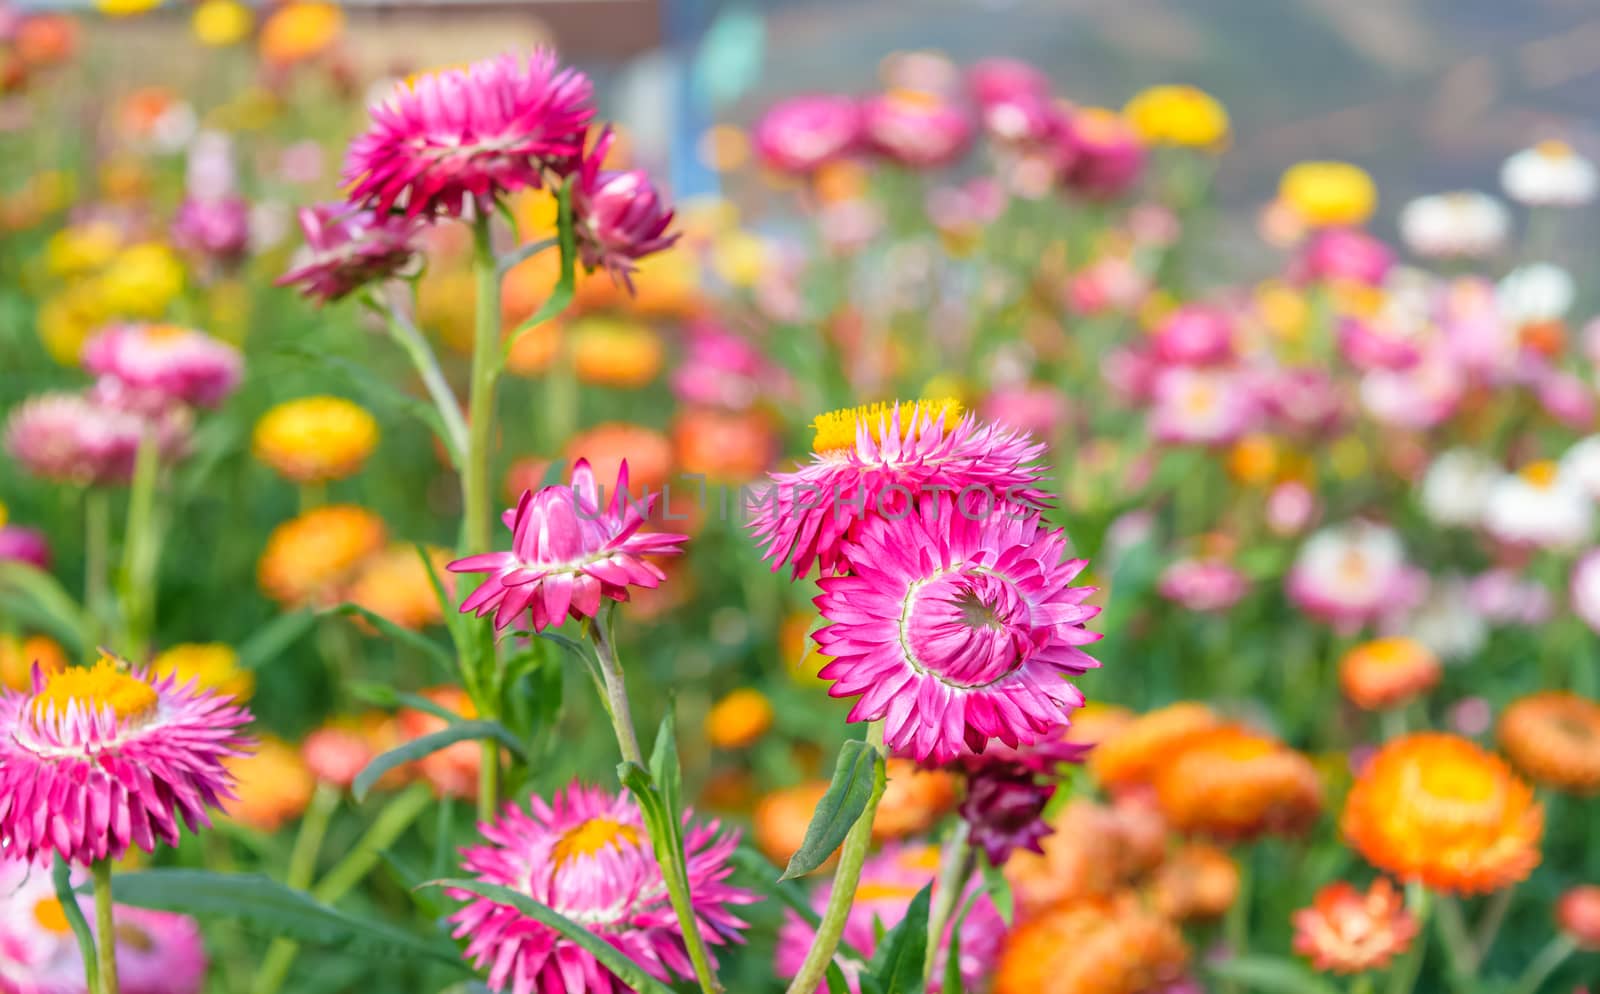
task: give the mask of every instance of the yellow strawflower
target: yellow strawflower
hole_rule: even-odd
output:
[[[170,247],[157,242],[145,242],[128,247],[115,256],[98,279],[98,288],[107,312],[121,316],[160,317],[183,288],[184,270],[180,260]]]
[[[197,39],[203,44],[214,47],[221,47],[236,44],[249,35],[254,25],[254,15],[248,7],[236,0],[203,0],[195,8],[191,21],[192,29]]]
[[[152,662],[152,673],[160,676],[175,675],[179,685],[197,681],[202,688],[228,695],[240,700],[248,699],[254,690],[255,680],[253,671],[241,667],[237,654],[230,646],[220,643],[186,643],[173,646],[158,655]]]
[[[300,483],[322,482],[346,478],[359,470],[378,444],[379,432],[376,420],[363,407],[343,398],[319,395],[284,402],[270,409],[255,425],[252,450],[257,458],[288,479]]]
[[[1349,163],[1334,161],[1305,161],[1287,169],[1280,180],[1279,195],[1305,223],[1313,227],[1350,226],[1362,224],[1372,215],[1377,205],[1377,189],[1370,175],[1360,167]]]
[[[1225,142],[1230,135],[1230,123],[1226,109],[1217,99],[1204,91],[1189,85],[1163,85],[1149,88],[1140,92],[1125,107],[1124,114],[1137,133],[1150,144],[1205,148],[1216,147]]]

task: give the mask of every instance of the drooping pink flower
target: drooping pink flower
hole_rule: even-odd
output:
[[[682,934],[636,801],[574,782],[548,803],[536,795],[527,808],[508,804],[498,819],[479,825],[486,843],[463,850],[464,870],[481,881],[512,888],[589,929],[653,977],[666,982],[694,977]],[[579,945],[514,907],[462,892],[450,895],[467,903],[450,917],[456,937],[467,939],[466,956],[487,972],[490,989],[518,994],[627,994],[631,989]],[[718,946],[738,941],[745,923],[734,915],[734,906],[753,903],[756,896],[725,882],[733,870],[728,860],[739,842],[737,832],[720,833],[717,821],[697,822],[685,811],[683,835],[689,886],[699,927],[709,945]]]
[[[397,84],[389,97],[371,108],[371,127],[350,144],[343,173],[352,205],[369,208],[382,215],[399,208],[409,217],[462,216],[469,199],[486,208],[490,200],[521,189],[541,187],[552,170],[568,168],[581,153],[586,128],[594,113],[591,81],[578,70],[560,67],[555,52],[540,48],[524,59],[509,53],[460,68],[443,70]]]
[[[1100,610],[1083,603],[1094,589],[1070,586],[1087,561],[1065,559],[1065,533],[1045,531],[1038,515],[1003,506],[977,510],[943,494],[918,500],[908,516],[870,518],[843,552],[852,574],[822,577],[816,603],[827,624],[813,636],[822,652],[833,659],[818,672],[834,697],[857,697],[848,721],[885,720],[885,742],[894,750],[923,762],[946,763],[965,750],[981,752],[994,739],[1013,747],[1035,744],[1060,727],[1084,698],[1065,678],[1099,666],[1081,647],[1099,639],[1083,625]]]
[[[193,256],[227,266],[235,265],[246,255],[250,240],[250,204],[242,198],[233,196],[214,198],[189,197],[180,205],[172,223],[171,232],[173,243]]]
[[[965,110],[956,104],[935,94],[905,91],[897,91],[867,99],[861,106],[862,127],[867,142],[875,151],[904,166],[919,169],[932,169],[948,165],[960,159],[971,145],[974,124]]]
[[[12,411],[5,430],[5,448],[29,474],[49,481],[79,485],[125,484],[132,476],[141,439],[147,429],[155,431],[159,451],[170,459],[183,451],[187,443],[187,419],[180,410],[154,421],[131,409],[113,405],[103,397],[69,393],[49,393],[29,399]]]
[[[804,576],[815,562],[825,576],[848,566],[842,545],[856,536],[862,523],[883,515],[905,516],[914,497],[941,490],[956,494],[969,491],[992,507],[1002,504],[1041,506],[1047,497],[1034,488],[1042,473],[1033,463],[1043,454],[1043,445],[1007,427],[982,423],[969,414],[958,418],[959,405],[951,401],[881,404],[834,412],[816,418],[812,460],[794,471],[771,474],[771,482],[752,504],[750,525],[774,571],[790,563],[793,578]]]
[[[940,900],[936,879],[940,852],[936,846],[892,843],[865,861],[843,933],[843,945],[866,958],[876,951],[879,932],[893,930],[904,918],[912,899],[927,885],[934,884],[932,900]],[[990,896],[977,894],[982,884],[974,880],[956,906],[963,907],[971,900],[970,910],[962,925],[958,964],[965,988],[974,990],[989,975],[997,962],[1006,927]],[[791,911],[779,932],[774,967],[779,976],[793,977],[816,939],[815,929]],[[941,938],[929,989],[932,994],[942,991],[952,929],[948,926]],[[839,962],[851,994],[860,994],[862,963],[854,957]],[[819,887],[812,897],[812,906],[819,914],[825,909],[833,888],[830,882]],[[817,988],[817,994],[828,994],[825,983]]]
[[[1224,312],[1218,308],[1200,305],[1181,306],[1167,316],[1154,331],[1153,346],[1156,358],[1164,363],[1198,366],[1218,364],[1230,358],[1233,352],[1231,323]]]
[[[665,233],[675,215],[643,170],[606,170],[601,167],[614,138],[608,127],[578,168],[573,183],[573,217],[580,257],[587,269],[605,268],[619,282],[631,288],[631,274],[638,259],[669,248],[678,236]]]
[[[51,549],[47,538],[42,531],[18,525],[0,525],[0,562],[13,561],[28,563],[41,570],[49,571],[51,562]]]
[[[1157,588],[1160,595],[1191,611],[1206,613],[1219,613],[1227,610],[1236,604],[1248,591],[1248,579],[1240,570],[1221,560],[1201,558],[1180,559],[1168,565],[1159,578]]]
[[[1025,748],[1012,748],[1000,743],[992,744],[981,753],[965,752],[946,765],[962,774],[966,786],[964,798],[957,811],[969,826],[971,843],[986,852],[992,866],[1002,866],[1016,848],[1042,853],[1041,842],[1054,828],[1044,817],[1045,809],[1055,794],[1062,765],[1082,762],[1094,746],[1064,739],[1069,726],[1064,725],[1038,743]]]
[[[158,678],[141,669],[125,669],[107,656],[91,667],[74,667],[45,676],[36,666],[32,690],[0,695],[0,845],[17,858],[43,864],[55,853],[76,867],[123,856],[133,845],[152,853],[157,844],[178,845],[180,820],[192,832],[209,823],[208,811],[232,796],[232,779],[222,761],[247,747],[239,729],[250,721],[250,713],[229,698],[205,691],[192,681],[181,684],[173,673]]]
[[[1231,369],[1173,366],[1159,371],[1154,380],[1154,404],[1150,416],[1150,432],[1160,442],[1179,444],[1224,445],[1236,440],[1253,426],[1261,409],[1251,379]]]
[[[1145,150],[1136,133],[1122,116],[1102,109],[1083,109],[1066,116],[1059,132],[1062,168],[1061,179],[1068,189],[1083,196],[1099,200],[1117,198],[1137,185],[1145,167]]]
[[[274,281],[276,286],[298,286],[304,295],[323,303],[335,301],[364,286],[407,270],[417,258],[420,221],[334,203],[302,208],[298,218],[306,242],[293,261],[292,268]]]
[[[1395,262],[1394,252],[1382,241],[1361,230],[1345,228],[1325,228],[1315,233],[1306,244],[1296,264],[1294,275],[1302,280],[1322,282],[1346,282],[1375,287],[1381,286]]]
[[[49,871],[25,862],[0,861],[0,989],[10,994],[86,994],[88,987],[81,952],[60,907]],[[119,906],[114,907],[116,955],[121,990],[127,994],[199,994],[205,978],[207,960],[198,924],[184,915]],[[90,897],[79,898],[80,909],[95,931],[95,917]]]
[[[1400,616],[1420,603],[1426,592],[1426,575],[1408,563],[1399,534],[1385,525],[1359,520],[1326,527],[1310,536],[1299,550],[1287,576],[1286,587],[1289,598],[1300,610],[1343,631],[1352,632],[1388,616]]]
[[[754,128],[753,141],[757,154],[768,168],[787,174],[807,174],[854,151],[862,138],[861,112],[855,99],[840,95],[801,95],[782,101],[769,108]]]
[[[630,587],[657,588],[665,579],[664,571],[644,557],[678,554],[687,535],[639,531],[660,495],[648,494],[637,504],[628,492],[628,468],[623,460],[610,504],[602,509],[602,494],[587,460],[579,459],[574,466],[570,485],[552,485],[524,492],[516,508],[505,512],[502,521],[514,534],[510,551],[481,553],[452,562],[447,567],[451,572],[488,574],[480,586],[463,601],[460,611],[484,616],[494,613],[496,629],[504,629],[528,611],[534,632],[559,625],[568,617],[595,617],[603,598],[628,601]]]
[[[242,375],[243,361],[239,350],[199,330],[172,325],[142,324],[115,324],[98,334],[85,345],[82,360],[85,369],[102,377],[110,377],[131,390],[152,395],[154,400],[208,408],[217,406],[236,389]]]

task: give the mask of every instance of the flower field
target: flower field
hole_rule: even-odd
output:
[[[1240,129],[1220,94],[1155,79],[1097,107],[1052,82],[1052,65],[910,52],[885,57],[873,91],[807,89],[719,118],[688,139],[720,195],[674,192],[644,123],[623,124],[604,73],[534,44],[445,65],[360,61],[358,15],[316,0],[104,0],[82,16],[0,4],[0,444],[0,994],[484,994],[1576,994],[1600,980],[1600,328],[1574,238],[1591,224],[1600,175],[1578,137],[1547,126],[1466,188],[1391,204],[1355,161],[1293,161],[1248,218],[1218,192]],[[157,24],[187,83],[130,87],[114,41]]]

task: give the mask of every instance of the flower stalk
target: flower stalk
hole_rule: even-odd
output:
[[[118,592],[122,622],[119,649],[131,654],[142,654],[151,636],[154,623],[155,587],[155,570],[159,560],[159,545],[155,533],[155,497],[160,470],[158,441],[153,430],[147,428],[143,434],[137,452],[131,486],[120,574],[121,588]]]
[[[967,880],[975,867],[975,852],[970,843],[970,822],[960,819],[944,846],[934,900],[928,923],[928,940],[924,955],[923,974],[925,988],[931,985],[936,958],[945,931],[966,887]],[[959,949],[952,949],[949,954],[959,956]]]
[[[112,871],[110,859],[95,861],[91,867],[96,918],[96,994],[120,994],[116,959],[116,947],[112,884]]]

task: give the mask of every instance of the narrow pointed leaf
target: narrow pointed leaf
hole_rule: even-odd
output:
[[[352,786],[352,792],[357,800],[363,800],[377,781],[390,771],[422,758],[458,742],[482,739],[493,739],[521,754],[522,746],[509,731],[497,722],[474,720],[457,722],[437,732],[418,738],[373,759],[357,776]]]
[[[403,643],[417,649],[447,669],[454,666],[454,658],[443,646],[420,632],[397,625],[389,619],[357,604],[345,603],[327,610],[323,614],[335,614],[361,617],[393,641]]]
[[[298,611],[281,615],[257,629],[253,635],[238,647],[238,660],[242,668],[253,670],[261,669],[281,656],[292,644],[314,628],[318,620],[318,615],[308,611]]]
[[[930,909],[932,885],[931,881],[912,900],[903,919],[884,937],[871,961],[868,972],[873,987],[881,994],[921,994],[924,990],[923,969],[928,939],[928,920]]]

